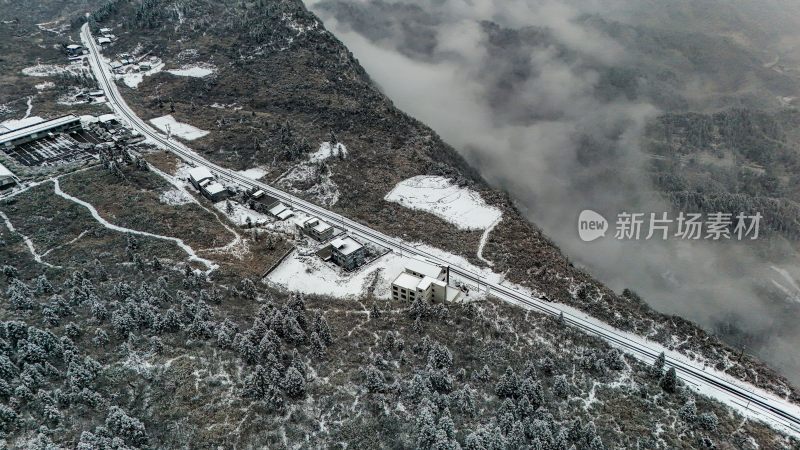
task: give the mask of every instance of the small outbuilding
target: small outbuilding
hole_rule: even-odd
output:
[[[16,178],[12,172],[0,163],[0,190],[4,189],[16,184]]]

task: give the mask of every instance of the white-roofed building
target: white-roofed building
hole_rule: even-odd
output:
[[[12,185],[16,183],[16,178],[12,172],[0,163],[0,189],[3,189]]]
[[[288,219],[288,218],[293,216],[294,215],[294,211],[288,208],[287,208],[277,215],[277,219],[283,220]]]
[[[50,134],[55,133],[68,131],[81,127],[80,117],[72,115],[67,115],[58,118],[33,124],[0,134],[0,146],[4,146],[8,148],[42,138]]]
[[[193,168],[188,171],[188,179],[195,187],[195,188],[199,189],[199,183],[207,179],[214,179],[213,175],[207,167],[203,166],[198,166]]]
[[[461,294],[461,290],[448,286],[446,278],[446,271],[439,266],[416,260],[408,261],[405,271],[399,274],[392,284],[392,299],[400,301],[412,301],[419,299],[429,302],[434,301],[455,301]]]
[[[105,114],[97,117],[98,121],[101,123],[106,124],[110,124],[118,121],[118,117],[114,114]]]
[[[72,57],[82,55],[83,53],[83,48],[81,45],[75,44],[71,44],[66,46],[66,51],[68,55]]]
[[[444,280],[446,275],[445,270],[440,266],[423,261],[417,260],[410,260],[405,267],[405,271],[420,278],[429,277],[440,280]]]
[[[6,133],[12,131],[33,125],[44,122],[43,118],[36,116],[31,116],[26,118],[20,119],[10,119],[1,123],[0,126],[0,134]]]
[[[218,182],[208,168],[202,166],[198,166],[188,170],[188,179],[192,185],[213,202],[217,202],[223,200],[227,197],[227,189]]]
[[[286,206],[285,204],[279,202],[268,210],[269,214],[270,214],[280,220],[284,220],[294,215],[294,211]]]
[[[300,232],[309,236],[320,242],[323,242],[332,238],[334,233],[334,228],[325,222],[315,217],[309,217],[298,221],[297,221],[296,225]]]
[[[351,237],[345,235],[345,237],[334,239],[329,245],[331,252],[331,259],[339,266],[349,271],[355,269],[364,264],[366,251],[363,245]]]

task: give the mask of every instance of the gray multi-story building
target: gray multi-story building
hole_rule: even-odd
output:
[[[334,239],[330,244],[331,254],[331,258],[336,264],[349,271],[353,270],[364,264],[366,252],[363,245],[351,237],[345,236],[346,237]]]

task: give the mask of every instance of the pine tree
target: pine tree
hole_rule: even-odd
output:
[[[36,294],[40,296],[47,294],[51,294],[53,291],[53,287],[46,276],[43,274],[37,277],[36,284]]]
[[[287,370],[282,383],[282,387],[289,396],[293,398],[302,398],[305,394],[305,379],[301,373],[294,367],[289,367]]]
[[[96,328],[94,336],[92,340],[93,344],[98,347],[103,347],[109,343],[109,338],[106,332],[100,328]]]
[[[687,401],[678,411],[678,416],[685,422],[690,424],[694,422],[697,418],[697,410],[695,400],[692,396]]]
[[[605,446],[604,446],[600,437],[596,436],[590,441],[589,448],[589,450],[605,450]]]
[[[311,337],[311,341],[312,351],[315,357],[319,358],[323,357],[325,353],[326,347],[324,343],[317,332],[312,332]]]
[[[323,343],[327,346],[333,345],[333,340],[331,330],[325,317],[318,313],[315,318],[314,331],[318,333]]]
[[[566,399],[569,395],[570,390],[568,381],[565,375],[560,375],[555,377],[553,388],[553,393],[557,398],[562,399]]]
[[[660,381],[660,385],[665,392],[669,393],[673,393],[676,391],[678,382],[676,372],[674,367],[671,367]]]
[[[495,393],[501,398],[513,397],[515,398],[518,396],[520,383],[516,374],[512,368],[508,367],[495,386]]]
[[[660,378],[663,373],[663,371],[665,364],[665,356],[664,352],[661,352],[654,362],[651,367],[651,371],[654,377]]]
[[[136,418],[127,415],[123,410],[116,406],[109,407],[109,414],[106,420],[106,425],[110,431],[125,441],[134,445],[142,445],[146,440],[145,425]]]

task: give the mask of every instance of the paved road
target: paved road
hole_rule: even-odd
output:
[[[131,127],[155,143],[191,164],[206,166],[219,177],[247,188],[259,188],[297,210],[320,218],[345,230],[357,238],[386,247],[396,252],[444,266],[449,266],[451,275],[483,288],[499,299],[546,314],[558,316],[562,314],[566,323],[603,339],[611,345],[646,363],[651,363],[664,349],[661,345],[646,341],[640,337],[624,332],[566,306],[549,302],[487,279],[484,275],[459,266],[453,262],[413,246],[261,182],[255,181],[206,160],[181,143],[171,139],[149,126],[130,109],[118,90],[113,77],[86,25],[82,29],[82,40],[90,52],[89,59],[94,73],[112,108]],[[776,396],[702,366],[670,351],[666,351],[666,367],[674,367],[682,380],[695,389],[734,407],[747,416],[760,419],[783,431],[800,436],[800,407]]]

